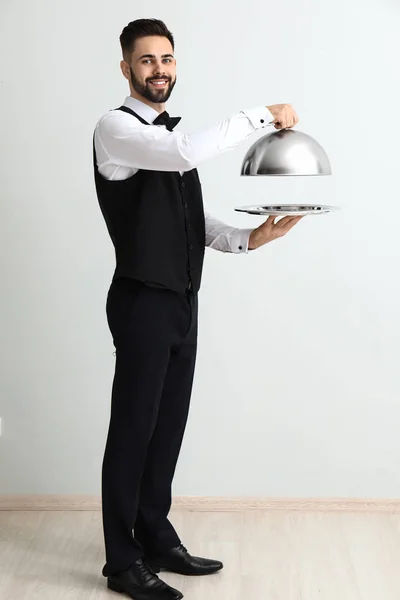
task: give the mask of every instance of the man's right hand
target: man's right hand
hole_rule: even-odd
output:
[[[290,104],[276,104],[278,105],[267,106],[268,110],[270,111],[274,118],[274,127],[277,129],[292,128],[298,123],[299,119],[296,113],[293,108]]]

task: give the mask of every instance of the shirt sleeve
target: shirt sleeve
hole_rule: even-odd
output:
[[[149,170],[186,172],[217,155],[233,148],[257,130],[266,127],[274,121],[273,116],[265,106],[243,111],[204,130],[192,133],[184,133],[177,131],[168,131],[165,126],[143,124],[137,119],[122,111],[111,111],[102,117],[96,125],[95,134],[96,147],[98,151],[98,164]]]
[[[232,227],[217,219],[207,210],[205,210],[206,246],[215,250],[227,253],[233,253],[238,254],[243,253],[248,254],[249,248],[248,249],[250,235],[253,229],[243,229]]]

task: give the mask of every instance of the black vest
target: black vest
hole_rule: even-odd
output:
[[[201,185],[196,168],[184,173],[182,177],[179,172],[169,172],[141,170],[126,180],[112,181],[105,179],[98,171],[95,148],[93,143],[94,177],[99,204],[115,249],[116,265],[113,280],[122,277],[137,279],[152,286],[166,288],[183,293],[190,288],[196,293],[200,287],[205,247],[205,221]],[[118,109],[131,114],[145,124],[150,124],[124,105]]]

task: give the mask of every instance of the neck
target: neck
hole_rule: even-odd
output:
[[[131,97],[132,97],[144,103],[152,108],[160,114],[165,111],[165,103],[154,103],[145,98],[139,94],[134,90],[131,90]]]

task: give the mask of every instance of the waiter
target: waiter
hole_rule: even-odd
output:
[[[102,469],[102,510],[106,557],[103,573],[111,590],[126,593],[136,600],[179,600],[183,595],[162,581],[157,574],[162,569],[186,575],[202,575],[214,573],[224,567],[220,561],[192,556],[183,545],[168,517],[171,504],[171,487],[187,419],[196,359],[198,301],[205,246],[224,252],[246,253],[284,235],[299,221],[301,217],[286,217],[275,223],[273,216],[255,230],[233,228],[220,222],[204,209],[197,165],[232,148],[258,130],[272,124],[278,129],[293,127],[299,120],[290,105],[263,106],[243,111],[205,130],[187,135],[174,130],[180,119],[170,117],[164,108],[176,83],[176,66],[173,36],[162,21],[142,18],[127,25],[120,36],[123,58],[120,69],[129,82],[130,94],[120,108],[107,112],[97,123],[94,136],[94,171],[97,196],[116,254],[116,267],[107,299],[107,318],[116,351],[116,362],[112,393],[110,422]]]

